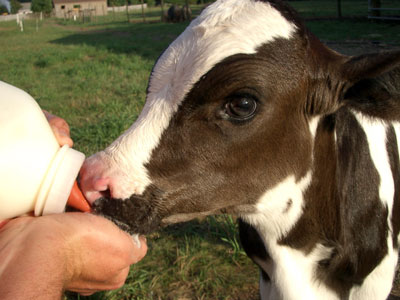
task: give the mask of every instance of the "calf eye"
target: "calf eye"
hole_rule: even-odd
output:
[[[235,98],[229,101],[225,106],[226,113],[232,118],[236,120],[246,120],[252,118],[255,114],[255,113],[257,106],[257,102],[251,97],[250,97],[244,96],[246,97],[241,97]]]

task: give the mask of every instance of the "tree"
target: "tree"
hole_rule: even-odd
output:
[[[4,14],[8,14],[9,13],[7,8],[3,5],[0,5],[0,15]]]
[[[108,6],[113,7],[125,6],[127,2],[130,3],[130,1],[122,0],[108,0],[107,3],[108,1]]]
[[[18,12],[22,7],[21,3],[19,1],[15,0],[11,0],[10,2],[11,8],[11,14],[17,14]]]
[[[32,0],[31,5],[31,10],[34,12],[38,12],[51,13],[52,9],[52,1],[50,0]]]
[[[165,20],[164,9],[164,0],[160,0],[161,10],[161,21],[163,22],[167,20]]]

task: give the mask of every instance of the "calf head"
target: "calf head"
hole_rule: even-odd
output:
[[[262,208],[280,212],[293,204],[292,197],[300,198],[309,181],[313,155],[313,141],[316,129],[316,120],[324,115],[332,114],[342,105],[350,105],[362,110],[365,106],[358,104],[368,98],[371,107],[376,100],[361,95],[357,90],[365,87],[364,79],[372,83],[374,77],[389,70],[396,56],[382,55],[351,58],[339,55],[325,47],[307,31],[291,9],[279,0],[264,1],[246,0],[220,0],[207,7],[169,47],[161,56],[155,65],[150,78],[145,106],[137,121],[110,146],[87,160],[81,172],[81,185],[85,195],[98,212],[110,217],[131,232],[146,233],[161,225],[188,220],[198,216],[228,211],[241,215],[258,213]],[[284,182],[285,188],[278,201],[272,201],[268,192]],[[399,108],[392,93],[387,92],[387,103],[394,102],[392,111]],[[301,211],[300,200],[294,220]]]

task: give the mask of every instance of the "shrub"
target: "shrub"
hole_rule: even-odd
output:
[[[0,15],[4,14],[8,14],[9,13],[7,8],[3,5],[0,5]]]
[[[11,14],[15,14],[19,12],[18,11],[22,8],[22,6],[20,2],[16,0],[12,0],[10,1],[11,9]]]
[[[34,12],[38,12],[51,13],[52,9],[52,1],[50,0],[32,0],[31,5],[31,10]]]

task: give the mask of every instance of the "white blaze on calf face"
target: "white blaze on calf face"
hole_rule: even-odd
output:
[[[152,150],[156,148],[163,132],[167,127],[172,116],[177,110],[180,104],[193,86],[203,75],[224,58],[237,54],[251,54],[256,52],[258,47],[277,38],[284,38],[289,39],[296,29],[295,25],[286,20],[279,12],[268,3],[249,0],[223,0],[218,1],[206,8],[200,16],[192,22],[188,28],[176,39],[162,55],[155,66],[150,79],[146,103],[142,112],[137,121],[121,136],[105,150],[109,161],[110,173],[118,184],[112,191],[112,197],[117,198],[127,198],[133,194],[141,194],[151,182],[144,165],[150,161]],[[114,170],[123,170],[124,174],[113,173]]]

